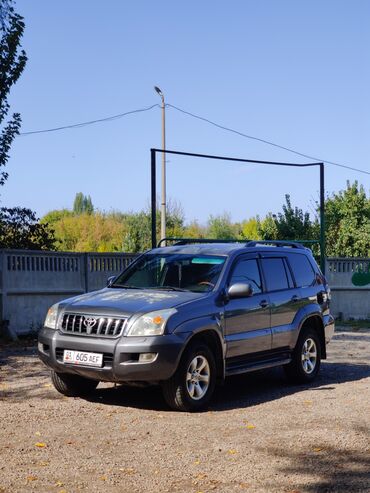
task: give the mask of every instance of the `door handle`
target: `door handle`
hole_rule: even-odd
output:
[[[265,308],[269,306],[269,304],[267,300],[263,300],[260,302],[260,306],[263,308]]]
[[[291,299],[292,302],[297,302],[299,299],[300,298],[296,295],[294,295]]]

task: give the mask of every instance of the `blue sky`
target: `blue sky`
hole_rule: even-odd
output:
[[[134,2],[114,0],[105,1],[88,0],[53,2],[46,0],[17,0],[17,10],[25,17],[26,29],[23,44],[29,58],[25,71],[11,93],[12,110],[22,113],[23,131],[37,130],[101,118],[159,103],[160,99],[152,88],[158,84],[165,94],[167,102],[245,133],[269,140],[311,155],[370,171],[370,96],[369,31],[370,5],[369,1],[321,0],[300,1],[280,0],[191,1],[184,2],[139,0]],[[161,146],[161,116],[159,107],[149,111],[110,122],[55,133],[18,137],[13,146],[8,167],[9,179],[1,191],[2,206],[28,206],[41,215],[52,209],[71,207],[76,191],[90,194],[95,206],[102,210],[140,210],[148,204],[150,191],[150,148]],[[182,204],[187,218],[204,222],[209,215],[229,211],[234,220],[281,209],[285,193],[290,193],[294,204],[307,209],[318,196],[318,169],[308,170],[224,164],[170,156],[168,164],[168,195]],[[225,132],[167,108],[167,148],[172,149],[235,156],[245,158],[302,162],[309,161],[278,149]],[[347,179],[360,181],[369,190],[370,176],[326,165],[326,190],[330,192],[342,189]]]

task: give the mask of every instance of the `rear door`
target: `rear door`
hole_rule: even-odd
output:
[[[271,350],[270,309],[268,295],[264,292],[259,263],[257,255],[250,254],[236,259],[228,279],[227,287],[237,282],[250,283],[254,292],[252,296],[247,298],[233,299],[228,301],[225,306],[225,330],[227,346],[227,352],[226,357],[230,358],[263,351]]]
[[[295,315],[302,305],[301,292],[295,285],[287,260],[285,256],[272,255],[263,255],[261,261],[262,269],[271,305],[271,315],[272,349],[293,347],[296,339],[295,332],[296,328],[294,324]]]

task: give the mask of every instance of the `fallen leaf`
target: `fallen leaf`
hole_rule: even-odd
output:
[[[48,446],[44,443],[42,442],[38,442],[34,444],[36,445],[35,446],[39,448],[44,448]]]
[[[64,483],[60,481],[57,481],[55,484],[55,486],[60,487],[64,486]]]
[[[232,455],[237,454],[237,450],[233,449],[229,449],[228,452],[228,453]]]
[[[33,475],[29,475],[28,477],[27,475],[27,481],[35,481],[39,478],[38,477]]]
[[[255,429],[255,425],[251,424],[247,424],[246,427],[248,429]]]
[[[51,388],[52,386],[52,384],[44,384],[43,387],[46,388]]]
[[[41,434],[38,430],[37,432],[35,432],[36,437],[37,436],[41,436]]]
[[[132,475],[136,474],[136,470],[133,468],[120,468],[119,471],[120,471],[126,475]],[[155,472],[155,473],[159,473],[157,472],[159,471]]]
[[[203,473],[198,473],[196,476],[197,479],[203,479],[207,478],[207,474]]]
[[[200,464],[200,460],[196,460],[194,463],[195,465],[199,465]]]
[[[316,447],[312,450],[315,452],[319,452],[323,450],[324,449],[320,447]]]
[[[107,479],[107,477],[105,476],[101,476],[99,479],[103,481],[106,481]]]
[[[50,463],[47,461],[41,461],[40,463],[39,461],[39,466],[40,466],[44,467],[49,465]]]

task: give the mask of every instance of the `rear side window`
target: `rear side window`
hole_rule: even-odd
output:
[[[250,284],[255,294],[260,293],[262,289],[261,286],[261,280],[258,265],[256,259],[246,259],[238,262],[233,271],[231,277],[230,284],[241,282]]]
[[[289,284],[286,270],[284,260],[281,258],[266,258],[261,260],[268,291],[276,291],[278,290],[289,289]]]
[[[300,287],[311,286],[314,282],[316,276],[312,266],[306,255],[296,254],[290,254],[288,257],[290,265],[291,265],[296,282],[297,286]]]

